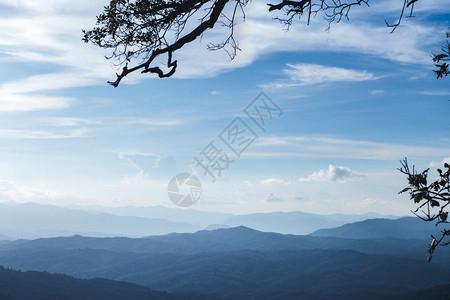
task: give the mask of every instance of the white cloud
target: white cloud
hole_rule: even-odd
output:
[[[56,117],[54,118],[47,118],[39,120],[39,122],[45,125],[52,126],[65,127],[69,127],[83,125],[103,125],[107,126],[124,125],[139,125],[159,127],[181,125],[184,121],[177,119],[164,119],[142,118],[131,117],[129,118],[121,118],[93,120],[81,118],[67,117]]]
[[[257,145],[264,146],[283,145],[287,145],[292,144],[292,141],[288,140],[290,139],[279,137],[260,137],[256,142]]]
[[[269,178],[261,181],[261,185],[270,185],[275,184],[282,185],[286,185],[290,184],[290,183],[282,179],[278,178]]]
[[[347,182],[353,180],[358,179],[365,176],[363,173],[357,172],[346,167],[340,166],[335,166],[330,164],[328,169],[323,169],[315,172],[305,178],[299,178],[298,182],[342,182],[340,183]]]
[[[285,157],[312,157],[329,158],[352,159],[389,160],[399,160],[405,157],[412,158],[421,158],[448,157],[450,150],[446,147],[440,148],[436,147],[383,143],[360,140],[354,140],[322,136],[281,136],[279,137],[270,137],[269,139],[262,137],[257,140],[254,145],[262,150],[258,152],[246,152],[245,157],[272,157],[276,158]]]
[[[79,138],[86,137],[88,130],[85,128],[81,128],[73,130],[67,133],[59,133],[43,131],[22,130],[8,129],[0,129],[0,138],[7,139],[58,139]]]
[[[51,118],[41,119],[39,122],[49,126],[66,127],[70,127],[82,125],[98,124],[100,122],[82,118],[64,117],[54,117],[56,118]]]
[[[287,64],[288,69],[284,69],[283,71],[290,80],[277,82],[270,86],[279,88],[299,85],[308,85],[333,82],[355,82],[379,79],[375,75],[364,70],[359,70],[349,69],[313,64]]]
[[[73,99],[69,97],[53,97],[42,95],[27,95],[15,93],[6,93],[0,90],[0,112],[22,112],[38,110],[46,110],[59,109],[68,108]]]
[[[69,195],[58,192],[48,190],[44,190],[33,186],[24,185],[20,185],[10,181],[0,180],[0,201],[12,201],[21,203],[24,202],[34,202],[39,201],[40,203],[52,201],[52,200],[57,203],[60,203],[62,199],[69,198]]]
[[[371,93],[373,95],[377,95],[384,94],[387,92],[384,90],[372,90]]]
[[[194,43],[178,53],[180,65],[177,76],[182,77],[208,77],[224,71],[248,65],[263,55],[270,53],[283,51],[302,52],[339,53],[345,52],[366,54],[400,63],[412,63],[416,65],[425,65],[428,69],[432,64],[429,54],[430,49],[440,43],[442,39],[441,28],[423,24],[418,21],[404,22],[401,27],[393,34],[389,34],[390,30],[385,26],[383,17],[373,8],[362,8],[358,14],[352,14],[351,22],[342,22],[338,24],[333,24],[329,32],[324,31],[326,25],[318,16],[309,27],[302,22],[295,23],[288,31],[283,31],[282,25],[273,20],[274,14],[267,12],[266,3],[254,1],[248,5],[246,13],[247,18],[245,23],[240,23],[235,29],[239,45],[242,50],[233,61],[229,61],[226,53],[222,51],[210,52],[206,51],[206,43]],[[223,28],[218,27],[204,35],[204,40],[222,40],[226,33]],[[387,11],[399,12],[400,8],[393,4]],[[382,1],[380,7],[389,5],[390,1]],[[373,12],[373,17],[368,17]]]
[[[243,183],[247,186],[252,187],[256,185],[252,182],[253,181],[246,180],[245,179]]]
[[[113,74],[111,66],[102,59],[102,51],[81,42],[81,29],[90,26],[97,10],[102,7],[103,1],[92,1],[88,4],[69,5],[67,1],[39,1],[0,1],[17,11],[1,21],[0,30],[3,34],[0,38],[0,45],[4,55],[8,56],[8,61],[17,64],[22,62],[46,64],[49,68],[54,67],[62,71],[52,71],[10,81],[0,85],[0,111],[24,111],[67,108],[74,99],[69,97],[49,96],[44,93],[51,91],[56,91],[67,88],[94,85],[105,84],[106,79]],[[31,63],[30,71],[34,73],[34,68]]]
[[[446,157],[448,158],[445,158],[441,161],[433,161],[428,165],[431,167],[443,167],[445,163],[446,163],[450,164],[450,157]]]
[[[145,175],[144,169],[132,159],[130,157],[136,156],[149,157],[153,160],[152,164],[151,165],[152,168],[158,168],[158,164],[159,162],[163,157],[159,155],[151,153],[145,153],[134,151],[130,151],[128,152],[119,152],[118,156],[120,160],[121,159],[125,160],[137,169],[139,170],[139,174],[138,175],[142,177]]]
[[[167,179],[177,174],[177,168],[175,159],[171,157],[159,155],[158,154],[141,152],[137,151],[129,151],[127,152],[119,152],[118,157],[123,160],[127,161],[133,167],[138,170],[138,173],[132,176],[126,176],[127,181],[140,181],[145,180],[149,177],[161,178],[162,177]]]
[[[125,125],[140,125],[159,126],[174,126],[182,124],[182,120],[170,119],[162,119],[142,118],[129,118],[131,119],[126,119],[117,121],[117,123]]]
[[[419,94],[431,96],[446,96],[450,95],[450,91],[448,90],[429,90],[427,91],[422,91],[416,92]]]

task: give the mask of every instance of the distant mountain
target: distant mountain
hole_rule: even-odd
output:
[[[406,239],[428,239],[432,233],[437,234],[439,229],[430,222],[425,222],[415,217],[405,217],[393,220],[389,219],[371,219],[344,225],[336,228],[324,229],[320,229],[311,234],[311,236],[322,237],[333,237],[359,239],[386,238],[391,237]]]
[[[5,240],[13,240],[11,238],[5,235],[0,234],[0,241]]]
[[[278,233],[262,232],[242,226],[233,228],[212,230],[204,230],[193,233],[175,233],[158,236],[151,236],[144,238],[104,238],[86,237],[78,235],[67,237],[45,238],[33,240],[27,240],[5,241],[0,244],[0,251],[13,251],[17,249],[37,249],[41,248],[64,249],[88,249],[109,250],[122,252],[143,253],[177,253],[182,252],[187,254],[207,252],[215,252],[249,250],[269,251],[289,249],[307,249],[330,248],[330,241],[333,240],[333,246],[342,249],[348,249],[355,246],[354,240],[278,234]],[[2,258],[0,254],[0,264]]]
[[[96,238],[79,236],[48,238],[32,240],[0,241],[0,264],[6,264],[12,261],[21,260],[17,250],[25,251],[27,249],[34,251],[40,249],[61,249],[70,250],[89,249],[133,253],[169,253],[176,256],[178,253],[189,254],[213,252],[238,251],[246,250],[265,251],[292,250],[323,249],[353,250],[369,254],[385,254],[416,259],[426,259],[426,249],[429,239],[417,239],[405,240],[396,238],[380,239],[369,239],[359,240],[343,238],[306,236],[262,232],[241,226],[235,228],[199,231],[195,233],[179,233],[141,238]],[[433,260],[436,262],[447,257],[446,250],[436,254]],[[35,256],[23,253],[22,262],[35,260]]]
[[[381,215],[372,213],[361,215],[339,215],[341,214],[323,215],[300,212],[273,212],[271,213],[259,213],[233,216],[229,218],[223,223],[230,226],[230,227],[243,226],[249,227],[260,231],[271,232],[275,232],[287,234],[309,234],[319,229],[335,227],[351,222],[361,221],[370,218],[381,217]]]
[[[288,234],[308,234],[322,228],[328,228],[340,226],[347,223],[365,220],[371,218],[398,218],[394,216],[386,216],[374,213],[369,213],[360,215],[342,214],[336,214],[324,215],[300,212],[280,212],[260,213],[237,215],[201,211],[194,209],[167,208],[162,206],[135,207],[131,206],[113,208],[93,206],[84,206],[83,209],[88,210],[100,211],[122,216],[132,216],[150,218],[161,218],[175,222],[181,222],[193,224],[205,228],[211,225],[218,224],[222,224],[231,227],[244,226],[262,231],[283,233]]]
[[[236,228],[200,231],[195,233],[173,234],[136,239],[126,238],[90,238],[79,236],[4,242],[0,245],[0,264],[18,270],[34,270],[68,274],[75,277],[89,279],[99,277],[144,285],[157,290],[178,291],[193,291],[227,299],[356,299],[367,299],[371,297],[389,297],[399,293],[414,292],[437,285],[449,283],[447,275],[450,270],[450,254],[446,249],[439,251],[431,263],[426,262],[426,241],[418,239],[401,239],[395,238],[359,240],[329,237],[300,236],[261,232],[241,226]]]
[[[230,228],[230,226],[223,224],[213,224],[208,226],[204,229],[206,230],[210,230],[225,229]]]
[[[78,234],[86,236],[105,237],[117,236],[138,237],[165,234],[173,232],[184,233],[194,232],[204,228],[210,229],[243,226],[266,232],[275,232],[289,234],[308,234],[320,229],[340,226],[346,223],[358,221],[381,216],[373,213],[362,215],[322,215],[299,212],[278,212],[237,215],[199,211],[194,209],[167,208],[162,206],[109,208],[96,206],[83,206],[84,210],[32,203],[22,204],[0,203],[0,240],[24,238],[29,239],[44,237],[67,236]]]
[[[248,250],[264,250],[302,249],[311,247],[312,243],[310,241],[314,239],[320,240],[322,238],[316,238],[305,236],[286,235],[275,233],[267,233],[241,226],[235,228],[199,231],[195,233],[174,233],[166,235],[156,236],[151,236],[144,238],[104,238],[84,237],[79,235],[68,237],[44,238],[33,240],[28,240],[6,241],[0,244],[0,251],[6,250],[25,249],[51,248],[56,249],[90,249],[109,250],[125,252],[142,253],[190,253],[213,252]]]
[[[80,209],[87,211],[102,212],[122,216],[131,216],[143,218],[159,218],[174,222],[178,222],[192,224],[203,228],[212,224],[223,223],[227,218],[234,216],[231,214],[220,213],[212,212],[206,212],[190,208],[186,209],[176,208],[168,208],[161,206],[146,206],[138,207],[134,206],[116,207],[86,206],[80,206]]]
[[[136,285],[130,283],[100,279],[83,280],[70,277],[66,275],[58,275],[32,271],[26,272],[21,272],[5,269],[0,266],[0,299],[5,300],[112,300],[198,300],[209,300],[214,298],[193,293],[173,294],[165,292],[154,291],[146,287]]]
[[[26,204],[0,204],[0,233],[11,239],[24,238],[37,238],[42,237],[65,236],[76,234],[80,234],[92,236],[130,236],[139,237],[151,235],[165,234],[173,232],[194,232],[202,228],[190,224],[177,222],[168,221],[163,219],[156,219],[133,217],[125,217],[102,213],[94,213],[48,205],[43,205],[28,203]]]

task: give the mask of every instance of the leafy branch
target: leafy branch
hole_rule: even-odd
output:
[[[408,186],[398,193],[403,193],[408,192],[410,197],[418,207],[412,212],[423,221],[431,222],[436,221],[435,225],[450,223],[448,219],[450,200],[450,165],[446,162],[443,167],[448,170],[436,169],[439,175],[438,179],[430,183],[428,181],[428,176],[429,168],[419,173],[414,166],[410,169],[406,157],[401,163],[401,168],[397,169],[408,177]],[[428,250],[429,256],[427,261],[431,261],[433,253],[438,245],[446,246],[450,244],[450,239],[446,239],[450,234],[450,230],[442,229],[440,237],[431,236],[432,241]]]
[[[109,5],[104,7],[104,12],[97,16],[96,26],[91,30],[83,30],[83,41],[104,48],[113,50],[107,59],[112,59],[116,65],[122,67],[121,72],[116,74],[116,80],[108,82],[115,87],[119,85],[122,79],[131,73],[137,71],[156,74],[161,78],[171,77],[176,71],[178,65],[177,60],[173,60],[174,53],[193,41],[202,37],[205,32],[218,24],[227,28],[228,34],[222,42],[209,42],[207,46],[209,50],[225,49],[232,60],[240,49],[235,36],[235,27],[240,19],[245,22],[245,8],[251,0],[110,0]],[[319,13],[328,23],[328,30],[332,23],[339,23],[343,19],[349,19],[349,14],[352,8],[358,6],[369,6],[369,0],[301,0],[297,1],[287,0],[271,0],[276,2],[267,4],[269,12],[278,12],[282,15],[273,17],[289,28],[294,20],[306,16],[308,25]],[[432,56],[436,64],[438,78],[448,75],[448,63],[450,47],[447,40],[447,46],[443,48],[443,53]],[[391,33],[398,27],[404,17],[412,17],[415,3],[419,0],[404,0],[402,9],[398,21],[392,24],[386,22],[387,26],[392,28]],[[166,63],[164,67],[153,65],[158,57],[164,57]],[[405,15],[409,8],[409,15]]]

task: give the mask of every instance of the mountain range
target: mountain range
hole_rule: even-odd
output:
[[[0,264],[20,271],[33,270],[65,274],[84,279],[103,278],[128,282],[170,292],[194,292],[225,299],[330,299],[386,299],[403,296],[436,286],[448,284],[447,274],[450,270],[450,252],[440,249],[431,263],[426,262],[428,239],[421,237],[404,239],[405,232],[394,230],[397,226],[409,231],[410,237],[422,224],[411,222],[410,218],[401,218],[397,220],[378,219],[379,226],[370,226],[372,222],[358,222],[353,224],[356,232],[369,232],[377,238],[363,239],[308,235],[297,235],[262,232],[242,226],[228,229],[205,230],[194,233],[179,233],[141,238],[99,238],[78,236],[4,242],[0,244]],[[386,229],[395,234],[387,237],[378,237]]]
[[[88,210],[33,204],[0,204],[0,233],[15,240],[0,240],[0,264],[9,269],[0,268],[0,299],[224,299],[336,299],[431,299],[425,295],[433,295],[432,299],[441,299],[449,285],[447,275],[450,271],[450,251],[441,246],[437,249],[431,263],[427,263],[427,250],[431,234],[437,234],[441,228],[413,217],[383,218],[378,215],[318,215],[299,212],[280,212],[240,215],[233,215],[157,207],[148,207],[138,210],[132,207],[111,209],[107,212],[96,209]]]
[[[42,205],[33,203],[17,204],[3,204],[0,204],[0,233],[4,239],[14,239],[23,238],[30,239],[43,237],[68,236],[75,234],[80,234],[99,237],[110,236],[125,236],[138,237],[150,235],[166,234],[173,232],[193,232],[198,231],[202,227],[180,222],[175,222],[158,218],[143,218],[131,216],[126,217],[103,213],[78,210],[49,205]]]
[[[145,207],[123,207],[119,208],[83,207],[84,210],[32,203],[19,204],[15,203],[0,203],[0,239],[33,239],[45,237],[80,235],[98,237],[140,237],[173,233],[191,233],[205,228],[212,229],[243,226],[262,231],[290,234],[308,234],[320,229],[340,226],[350,222],[354,222],[381,216],[377,214],[353,215],[322,215],[300,212],[279,212],[238,215],[205,212],[192,209],[167,208],[159,206]]]

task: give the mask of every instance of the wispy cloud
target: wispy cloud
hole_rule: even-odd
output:
[[[69,195],[61,193],[43,189],[31,186],[21,185],[10,181],[0,180],[0,201],[28,202],[34,202],[38,201],[43,202],[54,201],[60,203],[62,199],[69,198]]]
[[[445,163],[446,163],[450,164],[450,157],[447,157],[445,158],[441,161],[433,161],[428,165],[431,167],[443,167]]]
[[[402,28],[393,35],[389,35],[389,31],[382,22],[371,23],[362,19],[352,21],[348,23],[333,24],[331,31],[325,32],[325,24],[316,19],[310,26],[299,24],[292,26],[289,31],[283,32],[281,25],[273,20],[273,14],[267,13],[266,3],[254,1],[248,6],[247,21],[236,26],[236,36],[239,41],[239,45],[242,50],[232,62],[228,61],[226,53],[206,51],[204,44],[186,47],[185,51],[180,53],[180,61],[183,66],[177,76],[181,78],[196,77],[209,77],[225,71],[249,65],[263,55],[270,53],[283,51],[300,52],[336,52],[363,53],[390,60],[399,63],[412,63],[429,67],[431,63],[429,53],[430,49],[442,39],[438,28],[412,22],[405,23]],[[219,40],[223,39],[224,34],[218,34],[220,28],[206,35],[214,40]]]
[[[268,85],[272,87],[279,88],[294,86],[338,82],[354,82],[372,80],[380,78],[369,72],[364,70],[349,69],[313,64],[287,64],[288,68],[283,70],[284,74],[289,78],[287,80],[276,82]]]
[[[124,125],[140,125],[159,126],[173,126],[180,125],[184,122],[183,121],[178,119],[162,119],[142,118],[131,118],[127,119],[117,120],[116,123]]]
[[[45,131],[20,130],[10,129],[0,129],[0,138],[7,139],[58,139],[79,138],[86,137],[88,130],[85,128],[81,128],[74,130],[67,133],[57,133]]]
[[[153,153],[148,153],[136,151],[125,151],[123,152],[119,152],[118,157],[123,160],[127,161],[133,167],[138,170],[138,173],[131,177],[127,176],[127,180],[137,181],[141,181],[146,179],[150,176],[154,175],[158,175],[159,178],[163,177],[172,176],[176,174],[177,167],[176,166],[176,162],[173,157],[164,156]]]
[[[366,176],[364,174],[350,169],[351,168],[340,166],[335,166],[330,164],[328,169],[324,169],[317,171],[313,173],[307,177],[303,178],[299,178],[298,182],[338,182],[342,183],[350,181],[359,179]]]
[[[54,92],[67,88],[103,84],[111,71],[111,66],[102,62],[100,50],[81,43],[81,28],[92,23],[90,14],[85,12],[92,9],[93,15],[95,6],[101,7],[101,3],[94,1],[88,4],[81,4],[75,9],[67,9],[69,2],[61,1],[31,1],[36,5],[31,5],[30,2],[21,2],[1,1],[2,4],[10,6],[17,13],[11,13],[0,25],[0,30],[3,34],[0,38],[0,44],[4,55],[9,56],[9,61],[13,61],[18,65],[23,62],[27,63],[32,74],[36,74],[32,63],[47,64],[46,72],[15,80],[4,83],[0,86],[0,111],[29,111],[67,108],[75,99],[62,96],[55,96]],[[46,93],[53,91],[51,96]],[[56,71],[47,71],[52,69]],[[48,10],[43,9],[45,6]]]
[[[77,126],[82,125],[101,125],[105,126],[128,125],[138,125],[160,127],[166,127],[175,126],[183,124],[183,121],[179,119],[168,119],[144,118],[128,117],[130,118],[98,119],[94,120],[82,118],[68,117],[57,117],[51,118],[40,119],[39,123],[50,126],[69,127]]]
[[[448,90],[429,90],[427,91],[418,91],[417,93],[419,94],[431,96],[446,96],[450,95],[450,91]]]
[[[46,91],[55,90],[60,88],[69,87],[67,80],[64,80],[68,74],[46,74],[44,75],[38,75],[19,80],[7,82],[0,85],[0,111],[23,111],[42,110],[67,108],[75,100],[71,97],[53,96],[44,95]]]
[[[126,161],[139,170],[139,172],[140,176],[144,176],[144,169],[140,166],[141,165],[137,163],[130,157],[139,157],[139,156],[143,157],[147,157],[151,158],[153,162],[150,164],[151,168],[156,168],[160,167],[158,165],[163,156],[158,155],[153,153],[146,153],[134,151],[130,151],[128,152],[119,152],[118,157]]]
[[[291,183],[280,178],[269,178],[261,181],[261,185],[271,185],[275,184],[282,185],[287,185]]]
[[[22,112],[38,110],[46,110],[61,109],[69,107],[71,102],[73,102],[73,98],[67,97],[53,97],[42,95],[26,95],[18,93],[7,93],[0,90],[0,112]]]
[[[423,146],[395,144],[366,141],[345,139],[323,136],[283,136],[281,137],[271,137],[268,139],[262,137],[255,142],[255,146],[259,146],[260,152],[246,152],[246,157],[308,157],[331,158],[358,159],[381,160],[397,160],[406,156],[413,158],[422,158],[447,157],[450,152],[448,148],[443,148]]]
[[[82,118],[64,117],[57,117],[53,118],[48,118],[39,120],[39,122],[45,125],[51,126],[62,127],[71,127],[75,126],[84,125],[98,124],[99,122],[100,121],[96,121]]]
[[[371,93],[373,95],[379,95],[384,94],[387,92],[384,90],[372,90]]]

